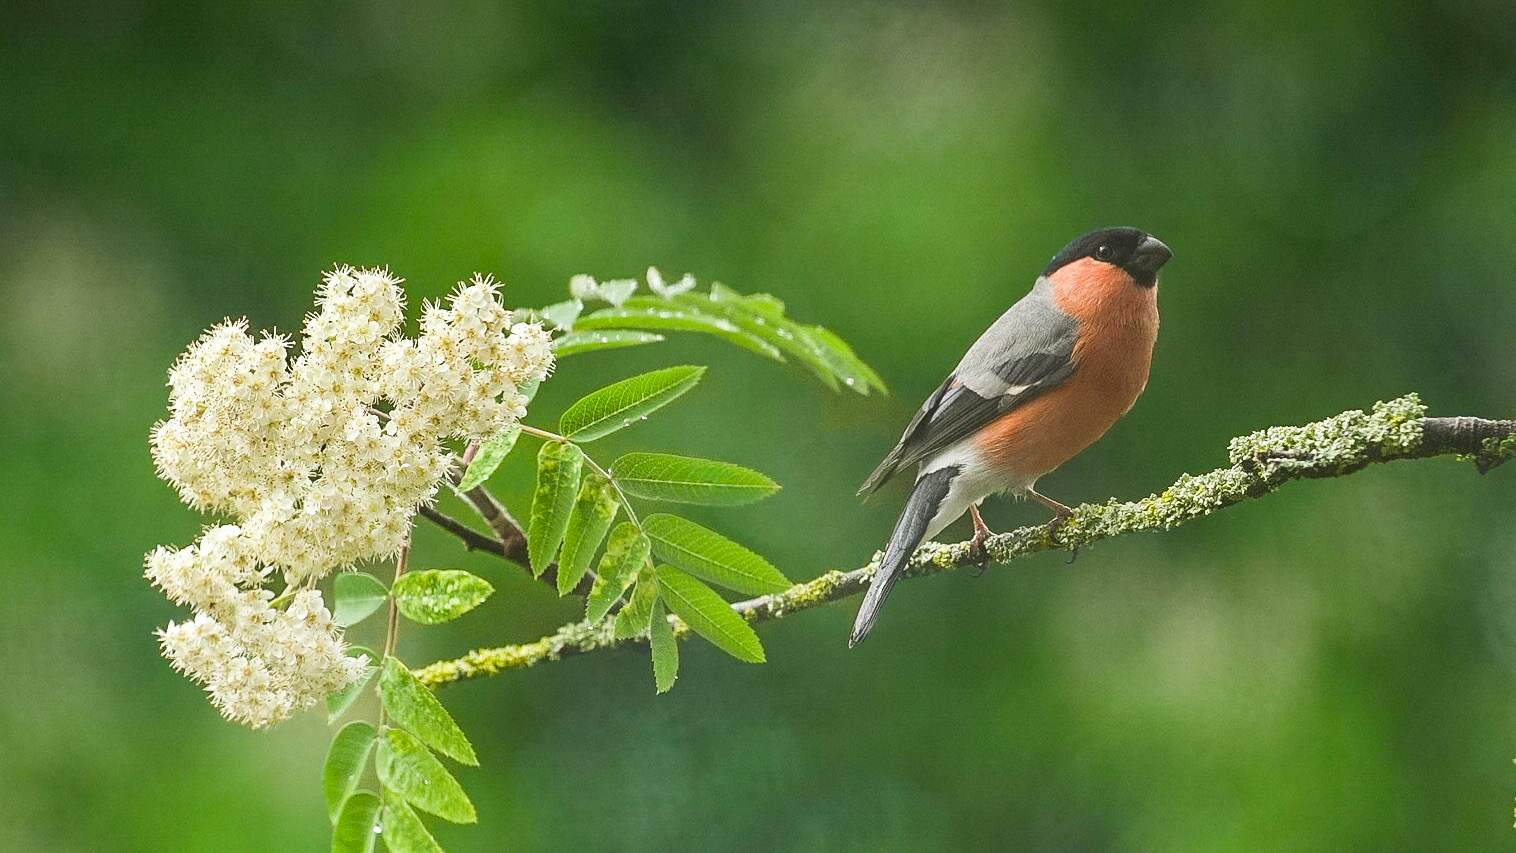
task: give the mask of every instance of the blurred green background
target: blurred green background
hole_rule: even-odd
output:
[[[852,491],[962,351],[1067,240],[1097,225],[1137,224],[1171,244],[1153,381],[1136,409],[1097,446],[1041,483],[1064,502],[1136,497],[1223,462],[1226,438],[1273,423],[1301,423],[1415,389],[1437,414],[1516,415],[1516,10],[1495,0],[1083,4],[1070,2],[478,3],[11,3],[0,20],[0,558],[8,588],[0,603],[0,848],[9,851],[314,851],[328,845],[318,774],[328,731],[316,714],[256,734],[227,723],[157,655],[152,630],[184,615],[141,579],[141,554],[160,543],[189,543],[203,522],[153,476],[146,433],[165,411],[165,369],[190,339],[227,315],[293,331],[322,272],[336,263],[391,265],[417,302],[480,270],[502,278],[512,305],[558,301],[570,275],[635,276],[650,264],[786,299],[795,317],[832,326],[887,378],[893,397],[834,395],[785,368],[701,339],[571,358],[542,392],[529,420],[548,425],[581,392],[655,365],[713,363],[698,393],[603,447],[717,455],[767,471],[787,488],[757,508],[700,514],[801,579],[862,563],[884,540],[902,491],[860,505]],[[900,586],[868,644],[844,648],[856,600],[762,627],[771,663],[748,667],[693,643],[673,693],[656,698],[643,649],[600,654],[446,689],[444,698],[478,746],[484,767],[459,773],[481,809],[479,827],[436,826],[449,851],[1508,851],[1516,783],[1516,475],[1441,459],[1300,485],[1172,532],[1102,542],[1070,566],[1057,553]],[[474,556],[425,528],[421,560],[485,573],[501,593],[457,626],[405,633],[402,655],[417,664],[482,644],[535,639],[577,612],[511,567]],[[987,516],[999,528],[1043,520],[1041,508],[995,501]],[[502,493],[519,512],[528,493],[521,459],[502,475]]]

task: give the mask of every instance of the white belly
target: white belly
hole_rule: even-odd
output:
[[[976,505],[988,496],[999,493],[1022,495],[1035,484],[1037,478],[1020,476],[1002,466],[990,467],[973,444],[972,436],[946,449],[922,463],[920,473],[924,474],[952,466],[959,467],[959,472],[950,483],[948,493],[927,526],[923,541],[932,539],[944,528],[965,514],[971,505]]]

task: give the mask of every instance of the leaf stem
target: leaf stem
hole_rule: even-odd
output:
[[[518,424],[522,432],[537,437],[562,443],[568,443],[569,439],[559,434],[522,424]]]
[[[470,442],[467,446],[462,456],[461,461],[462,468],[466,471],[476,456],[481,446],[481,441],[476,439]]]
[[[389,599],[389,607],[386,637],[383,655],[387,658],[392,656],[397,639],[398,625],[398,610],[397,603],[393,594],[393,582]],[[411,545],[411,536],[409,530],[400,547],[395,563],[394,583],[398,581],[406,569]]]

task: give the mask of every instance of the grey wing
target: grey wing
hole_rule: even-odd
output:
[[[1009,309],[970,349],[952,374],[922,405],[896,445],[860,488],[860,495],[873,492],[901,470],[955,444],[1002,415],[1070,377],[1076,366],[1071,355],[1078,337],[1077,321],[1054,306],[1046,280],[1039,279],[1032,292]]]

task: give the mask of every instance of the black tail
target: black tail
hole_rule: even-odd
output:
[[[952,481],[961,471],[956,465],[930,471],[918,478],[896,523],[879,565],[859,610],[849,642],[849,648],[862,641],[870,631],[887,596],[911,557],[924,538],[926,529],[948,493]]]

